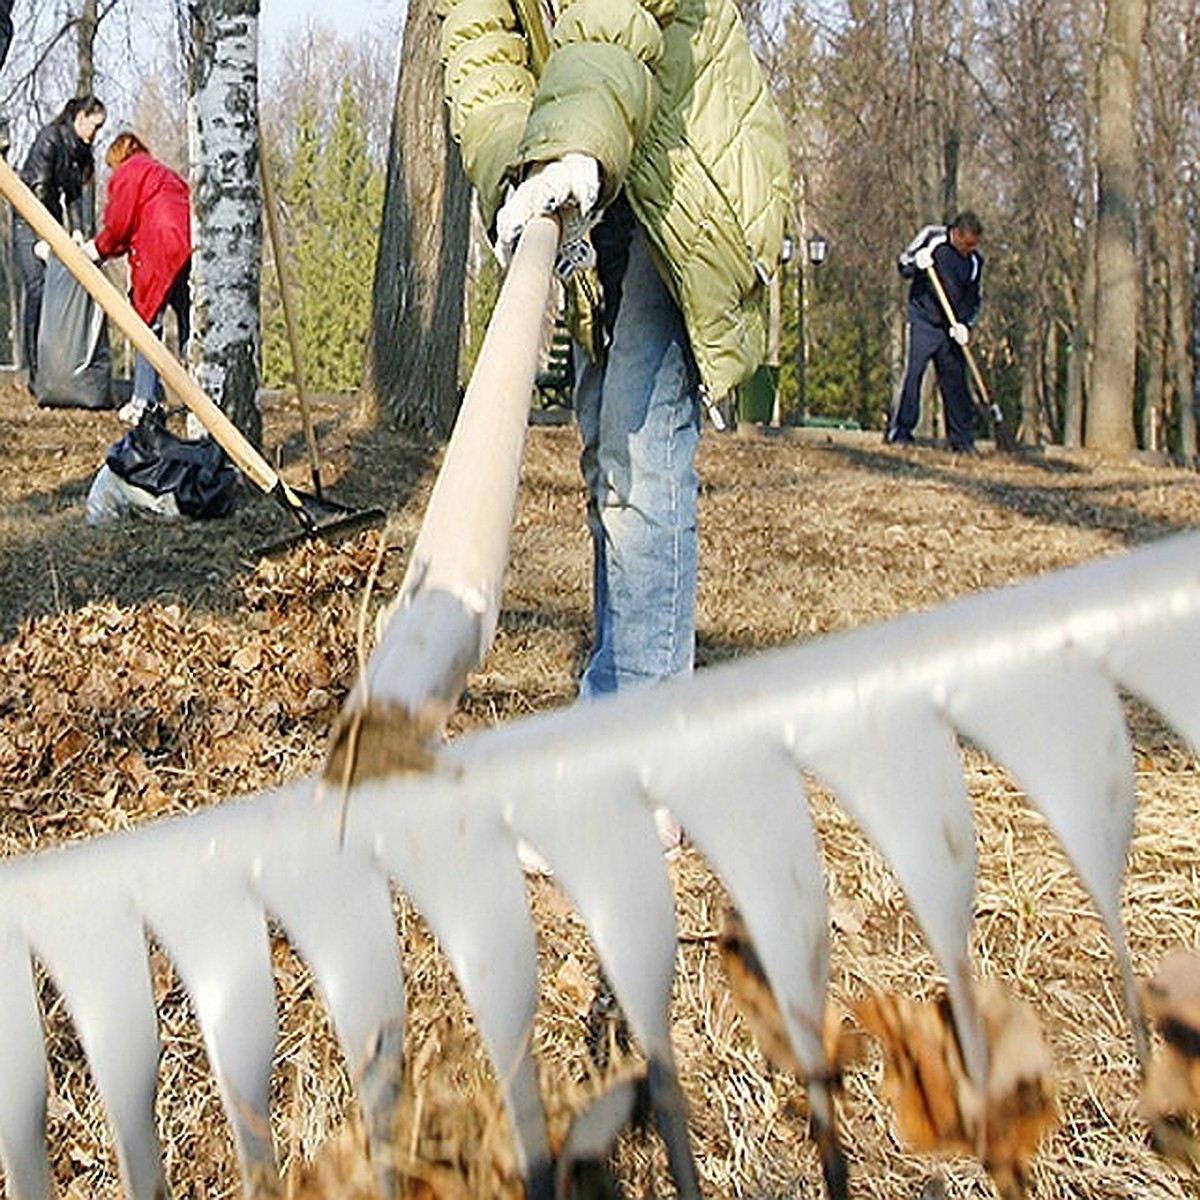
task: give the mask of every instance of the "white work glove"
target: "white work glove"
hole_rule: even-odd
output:
[[[502,266],[507,267],[521,233],[534,217],[561,211],[563,230],[556,270],[569,273],[590,260],[593,254],[588,234],[596,218],[595,210],[600,190],[599,165],[590,155],[569,153],[561,159],[536,166],[507,199],[496,217],[496,254]]]
[[[923,247],[916,252],[914,259],[916,267],[920,270],[924,271],[930,269],[933,264],[933,251],[927,247]]]
[[[967,326],[960,322],[955,322],[950,326],[949,333],[951,338],[959,345],[965,347],[969,341],[969,330]]]
[[[89,239],[81,244],[81,248],[86,257],[94,263],[99,263],[100,259],[100,255],[96,247],[94,239]]]
[[[33,253],[42,263],[47,263],[50,253],[49,243],[43,239],[39,239],[35,244],[33,248]]]

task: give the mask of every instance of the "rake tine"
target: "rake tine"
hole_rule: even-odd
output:
[[[267,859],[259,883],[262,896],[312,970],[327,1005],[352,1078],[356,1084],[372,1156],[384,1194],[389,1194],[391,1176],[385,1151],[393,1139],[396,1108],[401,1086],[406,1002],[390,892],[386,878],[360,843],[346,844],[339,853],[330,854],[329,828],[315,822],[297,822],[288,832],[288,853]],[[335,820],[334,804],[328,804],[329,823]]]
[[[872,667],[854,685],[814,690],[807,713],[795,713],[795,760],[830,786],[843,805],[891,865],[932,950],[942,966],[963,1050],[964,1062],[972,1080],[982,1086],[987,1076],[987,1045],[975,1000],[968,944],[973,915],[976,861],[974,820],[968,802],[960,755],[951,728],[913,679],[876,691],[871,684]],[[914,795],[922,797],[922,820],[913,821],[911,802]],[[887,729],[887,738],[877,737],[879,729]]]
[[[1148,1068],[1150,1049],[1136,981],[1126,943],[1120,907],[1126,857],[1133,836],[1136,801],[1132,751],[1121,703],[1111,680],[1079,651],[1068,645],[1052,670],[1043,662],[1016,662],[1007,673],[994,672],[985,690],[965,679],[947,697],[948,716],[959,730],[1004,765],[1047,820],[1093,900],[1114,945],[1141,1066]],[[1062,718],[1052,726],[1027,703],[1031,687]]]
[[[676,944],[673,894],[664,868],[662,848],[642,789],[628,771],[614,772],[609,765],[578,760],[570,772],[539,792],[523,787],[514,798],[511,818],[514,832],[532,844],[549,863],[592,934],[601,963],[650,1065],[649,1084],[653,1107],[681,1197],[699,1196],[698,1181],[687,1135],[686,1111],[676,1075],[669,1031],[668,1010]],[[594,797],[591,803],[578,802],[583,795]],[[617,877],[624,885],[612,886]]]
[[[141,921],[128,896],[119,892],[92,892],[78,876],[59,871],[60,878],[42,905],[27,915],[32,945],[65,999],[103,1101],[113,1134],[121,1178],[132,1200],[156,1200],[166,1193],[154,1108],[160,1050],[156,1012]]]
[[[35,990],[31,955],[27,944],[11,924],[14,908],[0,903],[5,925],[0,934],[0,1042],[5,1048],[3,1069],[0,1073],[0,1149],[11,1200],[48,1200],[53,1194],[46,1138],[47,1097],[43,1031]]]
[[[780,1010],[800,1072],[807,1079],[821,1079],[829,1070],[822,1038],[829,970],[828,907],[821,853],[797,766],[774,741],[750,742],[735,756],[718,763],[706,762],[684,732],[678,754],[647,774],[647,793],[673,814],[734,896]]]
[[[270,1079],[276,1038],[276,1019],[274,978],[264,910],[250,891],[247,866],[215,838],[206,848],[194,850],[191,864],[175,860],[173,872],[156,876],[144,900],[148,923],[172,959],[194,1003],[210,1061],[232,1131],[247,1193],[276,1178],[269,1114]],[[181,886],[183,874],[191,877]]]
[[[346,838],[349,845],[359,837],[418,908],[441,943],[472,1010],[500,1082],[529,1196],[549,1200],[552,1186],[551,1158],[545,1116],[530,1044],[537,997],[537,964],[535,939],[522,873],[496,801],[478,792],[470,795],[438,778],[412,776],[416,788],[406,789],[394,778],[360,786],[347,816]]]

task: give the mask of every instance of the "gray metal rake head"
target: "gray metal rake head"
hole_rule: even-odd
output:
[[[1135,809],[1131,753],[1119,690],[1136,693],[1192,744],[1200,747],[1200,536],[1192,535],[939,609],[710,670],[686,681],[465,736],[443,748],[430,771],[356,782],[346,796],[315,779],[138,830],[0,864],[0,1146],[11,1197],[38,1200],[51,1194],[46,1141],[46,1063],[32,961],[42,962],[67,1001],[109,1117],[126,1194],[141,1200],[166,1194],[153,1108],[159,1049],[146,934],[166,950],[192,998],[247,1180],[271,1169],[269,1083],[277,1029],[267,918],[277,919],[308,964],[326,1000],[374,1140],[388,1137],[399,1084],[406,998],[390,889],[398,886],[423,914],[454,968],[502,1085],[520,1164],[532,1195],[553,1195],[553,1166],[529,1039],[538,988],[534,930],[517,850],[523,840],[538,849],[578,909],[665,1099],[678,1101],[667,1012],[676,948],[673,899],[654,825],[654,809],[668,808],[724,881],[749,930],[777,998],[817,1116],[834,1124],[822,1039],[829,953],[822,865],[801,779],[809,771],[826,783],[891,864],[944,971],[969,1072],[982,1081],[988,1057],[972,992],[967,945],[974,897],[975,839],[957,738],[969,738],[1010,770],[1059,837],[1113,938],[1141,1060],[1148,1053],[1118,902]]]

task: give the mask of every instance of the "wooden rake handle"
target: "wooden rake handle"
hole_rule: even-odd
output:
[[[948,321],[953,325],[959,322],[935,267],[932,263],[926,269],[932,286]],[[978,390],[982,402],[990,409],[991,405],[990,395],[978,367],[970,346],[966,344],[962,348],[973,380]]]
[[[39,237],[46,241],[64,265],[158,372],[166,385],[192,411],[242,472],[265,493],[281,496],[298,515],[302,510],[302,499],[286,485],[259,452],[200,387],[143,320],[129,302],[48,211],[7,161],[0,157],[0,190]]]
[[[272,251],[292,363],[293,375],[308,454],[310,473],[314,492],[319,499],[322,493],[320,457],[307,389],[293,294],[288,270],[284,260],[284,246],[279,224],[279,210],[261,131],[258,144],[260,145],[259,164],[266,224]]]
[[[420,744],[439,733],[460,697],[468,675],[485,657],[497,623],[517,501],[526,429],[545,327],[550,311],[559,226],[554,216],[534,218],[522,233],[497,300],[422,522],[397,600],[379,617],[380,636],[361,679],[339,716],[324,774],[343,785],[421,764]]]

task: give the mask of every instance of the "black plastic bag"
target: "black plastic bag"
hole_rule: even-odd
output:
[[[56,256],[51,255],[46,265],[44,292],[38,330],[38,361],[33,384],[39,407],[73,407],[97,410],[115,407],[116,402],[111,385],[111,356],[105,313]]]
[[[218,444],[208,437],[193,441],[179,438],[167,429],[161,408],[147,413],[139,424],[111,446],[106,456],[107,466],[123,480],[154,495],[173,494],[180,514],[196,518],[215,518],[227,515],[235,508],[239,476],[236,469]]]

